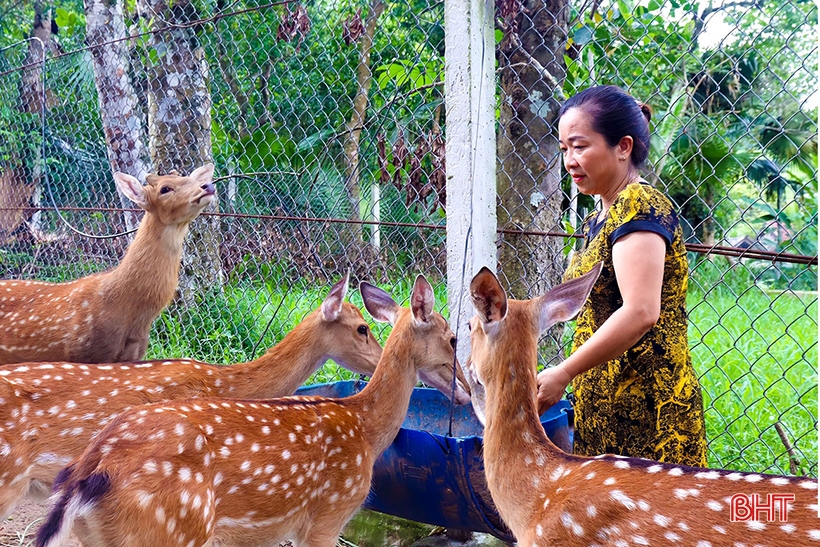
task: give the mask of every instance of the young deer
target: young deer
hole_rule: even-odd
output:
[[[10,365],[0,367],[0,520],[4,519],[26,494],[45,499],[58,472],[86,448],[94,435],[124,410],[142,404],[194,397],[215,396],[249,398],[268,398],[289,395],[329,358],[356,373],[372,375],[383,351],[357,307],[344,301],[348,285],[348,275],[333,286],[319,308],[311,313],[278,344],[254,361],[227,366],[214,365],[183,359],[102,365],[61,363]]]
[[[216,197],[212,182],[214,167],[209,164],[195,170],[189,177],[148,175],[145,187],[134,177],[119,172],[114,175],[118,188],[131,200],[146,211],[135,237],[120,264],[112,270],[63,283],[6,280],[0,282],[0,364],[55,360],[88,363],[132,361],[144,357],[152,322],[173,298],[177,285],[183,241],[189,225]]]
[[[436,386],[449,394],[453,379],[455,337],[442,316],[434,311],[433,287],[420,275],[414,285],[409,309],[398,306],[387,293],[371,285],[360,284],[364,303],[374,319],[394,325],[371,381],[361,392],[348,398],[296,397],[258,401],[227,399],[196,399],[134,408],[120,415],[99,434],[79,459],[61,473],[54,490],[58,500],[36,540],[38,547],[58,545],[61,535],[72,528],[85,546],[263,546],[290,539],[298,546],[334,547],[341,529],[369,493],[373,462],[394,439],[403,421],[419,371],[425,371],[436,380]],[[465,404],[470,396],[457,385],[454,398]]]
[[[521,546],[664,546],[717,547],[811,545],[820,543],[817,480],[706,469],[607,455],[591,458],[568,455],[552,445],[538,421],[536,395],[536,353],[539,334],[557,322],[569,320],[580,310],[597,277],[598,270],[558,286],[539,298],[526,301],[508,300],[494,274],[484,267],[471,282],[472,298],[477,314],[471,321],[471,354],[467,380],[480,382],[486,389],[484,460],[488,486],[496,506]],[[774,504],[766,522],[757,519],[765,504]],[[774,505],[780,506],[779,522],[774,522]],[[733,522],[732,515],[751,519]]]

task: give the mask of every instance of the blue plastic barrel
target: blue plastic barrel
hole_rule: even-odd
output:
[[[395,440],[375,462],[371,490],[363,506],[369,509],[416,521],[449,528],[489,533],[505,541],[515,541],[496,510],[486,483],[482,455],[482,427],[469,405],[452,407],[448,399],[439,390],[415,387],[406,418]],[[571,453],[572,440],[571,421],[572,408],[568,401],[560,401],[540,417],[549,438],[561,449]],[[302,387],[296,395],[315,395],[331,397],[345,397],[355,394],[367,384],[363,381],[343,381]]]

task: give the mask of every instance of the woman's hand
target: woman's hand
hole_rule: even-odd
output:
[[[547,368],[540,372],[537,377],[538,393],[537,392],[538,411],[539,415],[546,411],[550,407],[558,402],[563,396],[567,387],[572,379],[569,373],[559,364],[558,366]]]

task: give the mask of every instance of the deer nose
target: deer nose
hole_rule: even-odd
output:
[[[211,194],[215,194],[215,185],[212,183],[206,183],[208,184],[203,184],[201,187],[206,193]]]

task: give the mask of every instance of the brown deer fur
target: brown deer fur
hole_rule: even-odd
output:
[[[471,291],[477,313],[471,322],[471,352],[468,379],[482,383],[486,391],[484,459],[488,485],[495,504],[522,547],[562,546],[566,547],[675,546],[702,547],[775,547],[820,545],[817,481],[812,479],[706,469],[607,455],[592,458],[569,455],[556,448],[544,433],[537,416],[536,389],[536,353],[539,334],[554,323],[572,318],[582,305],[597,276],[597,270],[553,289],[542,297],[525,301],[508,300],[495,276],[486,267],[472,280]],[[767,493],[794,496],[787,513],[760,520],[732,521],[732,496],[739,495],[744,499],[766,499]],[[475,384],[473,394],[482,389]]]
[[[62,363],[22,364],[0,366],[0,520],[4,519],[27,493],[37,498],[47,495],[59,470],[81,454],[93,437],[120,412],[137,405],[192,397],[213,396],[249,398],[268,398],[289,395],[329,358],[357,373],[371,376],[383,351],[357,307],[344,301],[349,279],[346,277],[333,286],[321,306],[304,318],[283,340],[254,361],[226,366],[214,365],[183,359],[102,365]]]
[[[374,461],[395,437],[405,416],[419,370],[425,370],[438,378],[440,385],[449,387],[453,377],[455,339],[444,318],[433,311],[433,290],[421,276],[413,288],[410,309],[398,306],[386,292],[365,283],[361,287],[365,306],[376,319],[394,324],[373,378],[361,392],[348,398],[297,397],[259,401],[228,399],[195,399],[134,408],[120,415],[100,433],[86,451],[58,478],[57,503],[38,534],[37,546],[57,545],[61,534],[72,528],[84,545],[97,547],[264,546],[290,539],[298,546],[333,547],[344,524],[355,512],[368,494]],[[454,396],[465,403],[469,396],[459,388]]]
[[[148,175],[145,187],[134,177],[120,173],[114,174],[117,185],[126,196],[146,211],[135,237],[120,264],[112,270],[63,283],[50,283],[39,281],[9,280],[0,281],[0,364],[42,361],[67,361],[79,363],[105,363],[137,360],[145,355],[151,323],[172,299],[177,286],[183,240],[190,222],[209,204],[216,200],[213,182],[213,165],[208,164],[194,171],[189,177]]]

